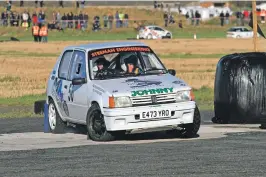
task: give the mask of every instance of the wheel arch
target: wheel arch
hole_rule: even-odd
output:
[[[62,110],[58,109],[58,104],[57,103],[51,95],[48,95],[47,98],[47,105],[49,105],[49,104],[52,100],[56,108],[58,113],[63,121],[67,121],[66,120],[61,113],[61,111]]]

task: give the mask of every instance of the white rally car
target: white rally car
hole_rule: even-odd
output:
[[[172,39],[172,33],[169,31],[162,28],[158,26],[150,25],[152,26],[145,26],[140,29],[138,35],[137,34],[137,39],[160,39],[167,38]]]
[[[86,126],[89,138],[95,141],[108,141],[113,140],[118,136],[140,130],[148,131],[153,129],[164,128],[173,132],[184,135],[186,137],[192,137],[196,135],[200,126],[200,114],[196,104],[194,98],[191,88],[182,80],[175,77],[175,70],[167,70],[158,57],[151,48],[142,43],[136,42],[109,42],[105,43],[99,43],[66,47],[59,57],[52,71],[48,81],[46,102],[48,105],[48,117],[50,130],[54,133],[63,133],[67,125]]]
[[[253,31],[248,29],[245,27],[239,26],[241,27],[233,27],[228,30],[226,36],[228,38],[253,38]],[[259,33],[258,36],[259,38]]]

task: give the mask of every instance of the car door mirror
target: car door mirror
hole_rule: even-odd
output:
[[[174,76],[176,75],[176,71],[174,69],[170,69],[169,68],[168,73]]]
[[[74,78],[72,81],[72,85],[81,85],[87,82],[86,78]]]

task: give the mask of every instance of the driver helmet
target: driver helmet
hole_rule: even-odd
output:
[[[106,59],[103,57],[101,57],[95,61],[96,65],[104,65],[106,63]]]
[[[138,59],[137,56],[133,55],[130,55],[129,57],[124,60],[124,61],[126,65],[129,64],[133,64],[135,67],[137,64]]]

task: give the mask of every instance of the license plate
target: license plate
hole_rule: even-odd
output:
[[[146,119],[157,118],[170,117],[170,111],[168,110],[161,110],[157,111],[150,111],[142,112],[141,117],[141,119]]]

